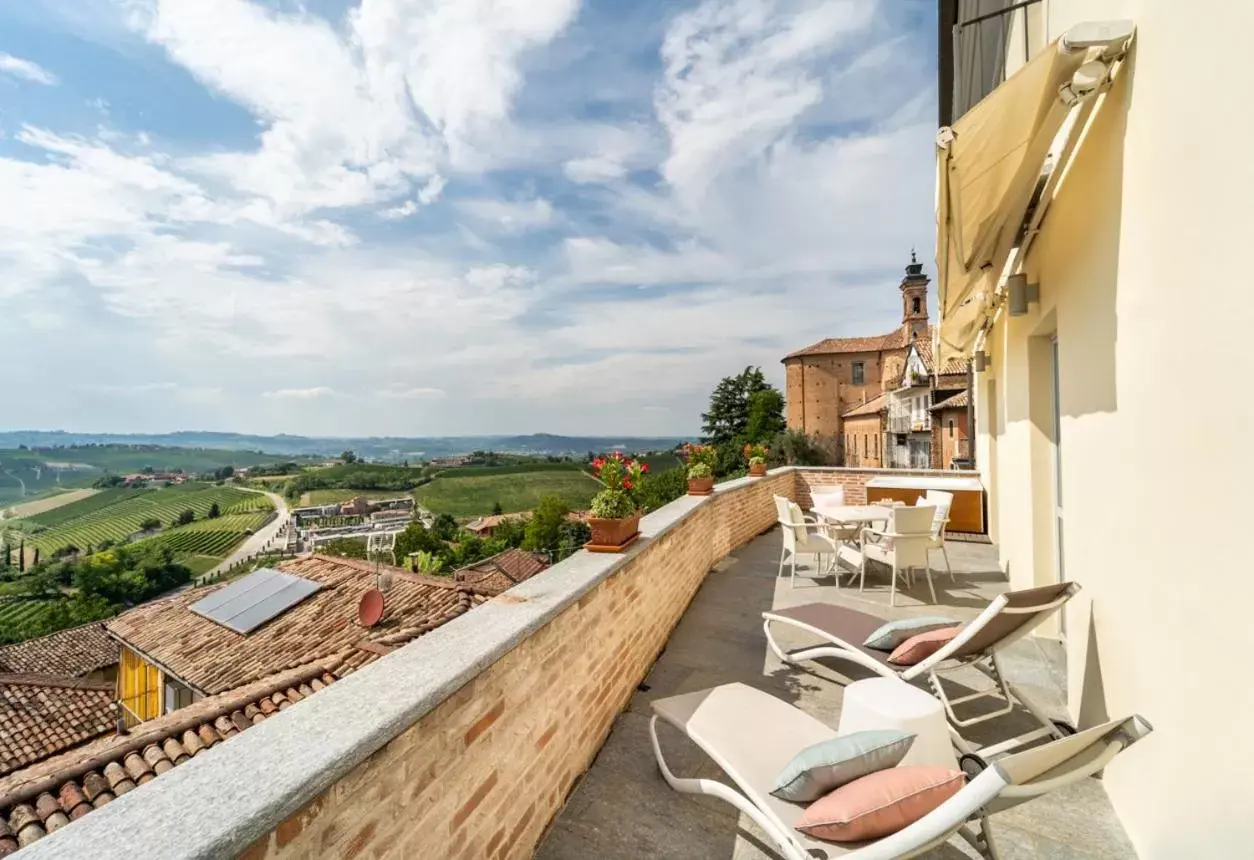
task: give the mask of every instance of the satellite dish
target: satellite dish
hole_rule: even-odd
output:
[[[371,589],[364,593],[359,603],[358,612],[359,623],[364,627],[372,627],[379,623],[383,616],[385,607],[385,601],[383,593],[377,589]]]

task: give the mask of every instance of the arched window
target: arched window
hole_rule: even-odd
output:
[[[920,312],[921,306],[921,298],[916,296],[912,298],[911,308],[911,312],[916,314]]]

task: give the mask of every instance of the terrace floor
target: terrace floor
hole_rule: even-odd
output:
[[[708,860],[778,858],[771,844],[749,820],[718,799],[674,793],[661,779],[647,735],[651,700],[737,681],[768,691],[832,725],[838,723],[843,690],[827,667],[811,663],[805,668],[783,664],[769,651],[762,630],[761,611],[823,600],[892,618],[939,614],[968,620],[1006,586],[992,545],[951,542],[947,550],[957,576],[953,584],[944,573],[933,573],[940,608],[926,602],[926,585],[919,580],[915,590],[898,595],[898,607],[888,609],[887,575],[868,577],[867,592],[835,587],[832,578],[799,580],[795,589],[776,575],[780,542],[777,529],[755,540],[724,560],[703,584],[644,683],[618,719],[592,767],[576,787],[535,854],[541,860],[567,860],[662,857]],[[1098,780],[1092,779],[996,815],[992,820],[1004,860],[1078,860],[1136,858]],[[1003,662],[1007,675],[1051,711],[1065,717],[1059,692],[1065,683],[1060,648],[1049,642],[1031,639],[1012,646]],[[664,727],[659,733],[666,757],[677,775],[727,779],[703,753],[681,735]],[[978,856],[956,837],[925,856],[934,860],[957,860]],[[857,678],[857,669],[843,663],[841,670]],[[780,637],[786,648],[812,640],[788,641]],[[1026,727],[1009,725],[1017,733]]]

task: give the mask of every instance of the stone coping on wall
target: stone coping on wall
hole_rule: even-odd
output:
[[[237,855],[390,741],[614,573],[704,503],[754,484],[758,479],[745,477],[716,485],[714,496],[683,496],[641,519],[641,538],[623,554],[578,553],[408,645],[346,677],[316,695],[161,776],[152,789],[146,785],[125,794],[81,820],[52,833],[22,851],[23,860],[88,856],[127,856],[131,858],[218,858]],[[797,471],[796,467],[780,467],[767,473],[772,476]]]

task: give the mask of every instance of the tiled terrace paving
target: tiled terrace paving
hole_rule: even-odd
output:
[[[648,727],[653,699],[739,681],[772,693],[830,724],[838,723],[843,689],[829,668],[809,662],[805,667],[785,665],[766,647],[760,612],[821,600],[892,618],[937,614],[967,620],[1006,587],[992,545],[951,541],[947,549],[957,577],[953,583],[942,571],[933,574],[941,607],[931,607],[921,578],[913,591],[899,592],[897,608],[887,607],[887,575],[869,576],[867,591],[835,586],[834,578],[800,580],[794,589],[776,575],[781,538],[776,529],[731,553],[705,581],[649,675],[618,720],[589,773],[578,784],[536,853],[538,860],[566,860],[659,857],[718,860],[778,857],[772,845],[749,820],[718,799],[674,793],[660,777],[650,746]],[[1097,779],[1004,812],[992,819],[1005,860],[1067,858],[1135,858],[1135,852],[1125,836]],[[1011,647],[1004,661],[1009,677],[1061,718],[1066,716],[1059,693],[1065,681],[1052,643],[1030,638]],[[665,726],[659,731],[665,753],[676,775],[727,779],[695,745]],[[946,860],[977,856],[957,837],[925,857]],[[849,663],[830,665],[852,678],[868,676]],[[806,639],[789,640],[780,627],[785,648],[808,643]],[[997,724],[1022,732],[1032,725]]]

